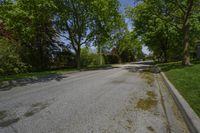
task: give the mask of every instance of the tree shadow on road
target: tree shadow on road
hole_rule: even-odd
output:
[[[29,84],[40,83],[48,82],[53,80],[60,81],[63,79],[68,77],[68,76],[60,74],[52,74],[50,75],[41,77],[37,77],[35,76],[31,78],[22,79],[7,81],[3,81],[5,82],[0,83],[0,91],[8,91],[15,87],[21,86],[25,86]]]

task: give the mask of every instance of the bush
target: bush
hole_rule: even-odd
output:
[[[90,52],[88,48],[82,48],[81,51],[81,65],[82,67],[86,67],[90,65],[96,65],[105,64],[105,61],[104,56],[99,54]],[[101,58],[102,60],[102,64],[101,63]]]
[[[120,62],[120,60],[118,56],[117,55],[107,54],[108,55],[104,55],[105,60],[106,64],[116,64]]]
[[[21,73],[21,72],[25,72],[31,67],[29,67],[22,62],[19,55],[17,50],[17,46],[14,42],[1,38],[0,39],[0,74],[4,75]]]
[[[76,55],[72,52],[71,52],[69,48],[65,47],[62,47],[62,51],[57,51],[53,53],[53,57],[51,61],[51,69],[55,69],[66,68],[71,68],[76,67]]]

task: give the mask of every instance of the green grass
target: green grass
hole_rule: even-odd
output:
[[[55,70],[44,71],[40,72],[36,72],[24,73],[13,75],[6,75],[0,76],[0,82],[3,81],[7,81],[19,79],[31,78],[35,77],[37,78],[46,76],[54,74],[63,74],[71,72],[75,72],[79,70],[75,68],[68,69],[70,68],[67,69]],[[94,70],[104,68],[111,67],[111,65],[91,65],[85,68],[82,69],[84,70]]]
[[[193,65],[191,66],[187,66],[185,67],[181,65],[181,62],[175,62],[171,63],[159,64],[158,65],[165,73],[169,80],[173,83],[180,93],[186,100],[197,114],[199,117],[200,115],[200,63],[198,62],[193,62]]]

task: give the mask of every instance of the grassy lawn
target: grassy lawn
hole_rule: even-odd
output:
[[[168,78],[175,86],[181,94],[186,100],[197,114],[200,116],[200,63],[198,62],[193,62],[193,64],[192,66],[184,67],[181,65],[181,62],[176,62],[172,63],[158,64],[158,65],[165,73]]]
[[[21,79],[29,78],[38,77],[36,78],[47,76],[53,74],[64,74],[66,73],[79,71],[79,70],[75,68],[70,68],[72,69],[65,69],[57,70],[53,70],[38,72],[25,73],[13,75],[5,75],[1,76],[0,74],[0,82],[3,81],[8,81],[12,80]],[[111,65],[92,65],[90,66],[86,67],[88,68],[83,68],[83,70],[93,70],[109,67],[111,67]]]

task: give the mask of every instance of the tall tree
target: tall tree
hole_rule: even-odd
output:
[[[123,23],[122,17],[118,10],[119,8],[119,1],[115,0],[97,0],[91,3],[93,4],[91,5],[92,9],[92,19],[94,20],[91,28],[94,32],[94,37],[95,35],[94,42],[94,43],[97,48],[98,52],[100,56],[100,64],[102,64],[102,50],[105,45],[108,44],[109,40],[111,40],[115,30],[118,28],[120,23]]]
[[[183,34],[183,43],[184,47],[183,56],[184,54],[183,63],[184,65],[188,65],[192,64],[190,62],[190,50],[189,48],[190,44],[189,46],[190,30],[190,18],[191,18],[194,6],[194,0],[189,0],[182,2],[180,0],[176,0],[176,4],[181,12],[181,13],[180,17],[182,18],[182,22],[181,25],[183,26],[181,26]]]
[[[119,4],[117,0],[106,0],[108,1],[102,0],[60,0],[55,2],[58,8],[58,12],[56,17],[58,33],[67,40],[67,43],[70,43],[72,47],[76,54],[77,64],[77,68],[80,69],[80,58],[81,46],[85,45],[89,45],[92,42],[96,42],[100,44],[105,43],[106,39],[108,38],[111,31],[112,30],[114,21],[112,21],[116,18],[115,16],[119,14],[118,9]]]
[[[88,5],[89,4],[91,3],[86,0],[59,0],[55,2],[58,9],[57,12],[56,20],[57,28],[59,35],[67,39],[67,43],[71,43],[70,44],[75,52],[76,53],[77,67],[79,70],[80,68],[80,58],[81,46],[85,44],[89,43],[90,39],[91,39],[92,31],[89,30],[89,23],[90,23],[89,19],[90,15]]]

